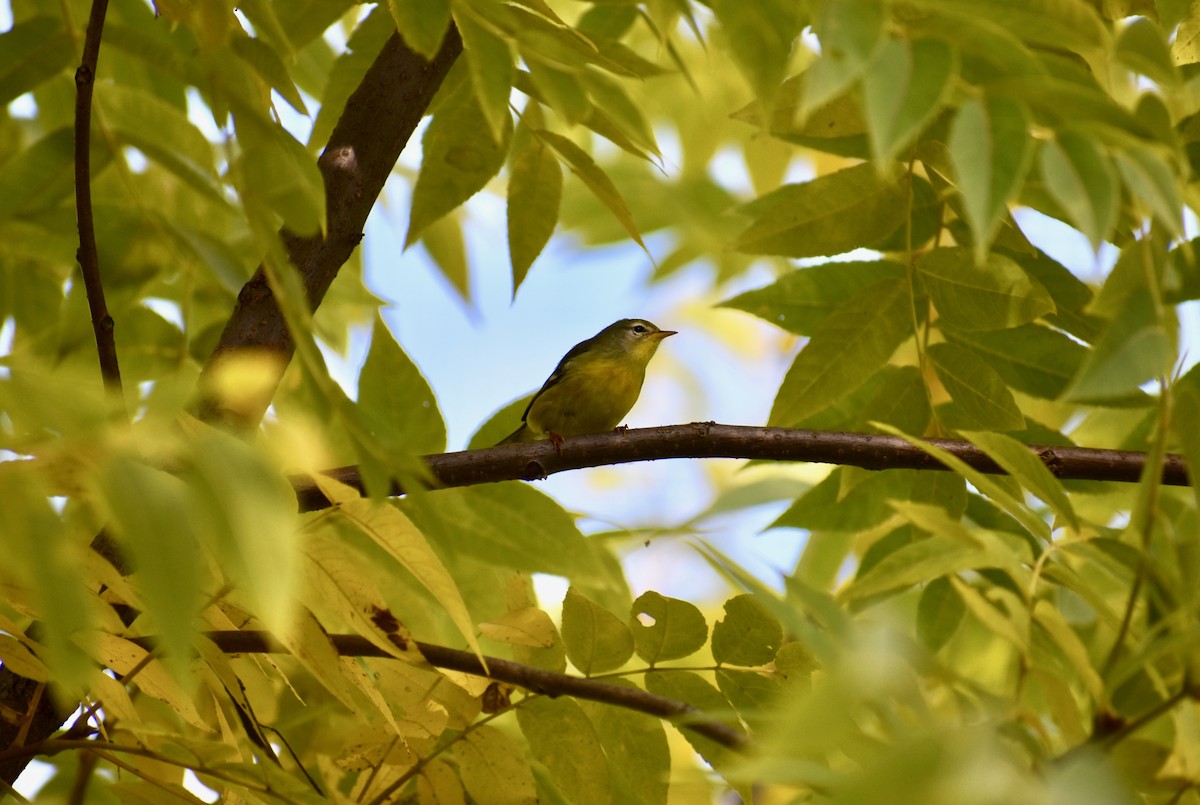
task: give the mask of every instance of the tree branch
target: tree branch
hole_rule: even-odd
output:
[[[326,188],[327,234],[301,238],[286,231],[282,233],[291,263],[298,269],[312,309],[316,310],[336,275],[361,240],[366,219],[402,151],[463,47],[457,29],[452,24],[432,62],[408,48],[398,34],[392,34],[354,92],[318,161]],[[245,434],[256,428],[294,351],[294,343],[261,265],[242,290],[214,351],[202,371],[194,412],[201,419]],[[278,373],[255,405],[246,410],[225,408],[214,390],[214,375],[230,356],[246,353],[271,356]]]
[[[74,129],[74,155],[75,189],[79,246],[77,257],[81,267],[97,348],[102,378],[111,398],[120,404],[120,410],[124,412],[124,399],[114,335],[114,322],[107,308],[100,272],[94,224],[90,179],[90,137],[92,100],[101,39],[108,2],[104,0],[93,0],[84,42],[81,63],[75,74],[76,93]]]
[[[705,718],[700,711],[688,704],[642,691],[591,679],[553,672],[494,657],[485,657],[486,667],[476,654],[413,640],[415,646],[431,665],[515,685],[533,692],[553,697],[565,695],[637,711],[678,724],[733,750],[744,751],[750,741],[745,734],[724,723]],[[203,635],[227,653],[289,653],[268,631],[207,631]],[[333,634],[328,636],[340,656],[394,658],[391,654],[358,634]],[[154,643],[152,636],[129,638],[144,648],[152,648]]]
[[[674,458],[729,458],[810,462],[854,466],[872,470],[899,469],[948,470],[946,466],[902,439],[894,436],[716,424],[712,422],[619,431],[567,439],[560,451],[547,441],[424,456],[436,489],[510,480],[537,480],[559,472],[597,466]],[[1032,445],[1028,447],[1057,478],[1137,482],[1144,468],[1147,454],[1141,452],[1052,445]],[[970,442],[934,438],[928,441],[982,472],[1003,475],[1004,470]],[[317,510],[331,505],[310,476],[292,477],[301,511]],[[1180,455],[1168,454],[1161,470],[1164,485],[1188,485],[1187,465]],[[323,474],[362,491],[364,487],[357,466],[327,470]],[[391,494],[402,495],[405,491],[396,485]]]

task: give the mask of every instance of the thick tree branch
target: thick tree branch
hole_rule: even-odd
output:
[[[79,248],[77,257],[81,267],[97,348],[102,377],[111,397],[124,409],[124,399],[114,335],[114,322],[107,308],[100,271],[94,224],[90,179],[90,137],[92,100],[102,34],[108,2],[104,0],[93,0],[83,48],[81,63],[75,74],[76,92],[74,131],[74,155],[75,189]]]
[[[694,423],[614,432],[567,439],[560,451],[547,441],[425,456],[435,487],[455,487],[510,480],[537,480],[558,472],[605,465],[673,458],[730,458],[810,462],[854,466],[872,470],[899,469],[948,470],[946,466],[900,438],[885,435]],[[1146,453],[1069,446],[1029,445],[1029,449],[1060,479],[1074,479],[1137,482],[1145,466]],[[1003,474],[1004,470],[968,441],[936,439],[928,441],[984,473]],[[297,476],[292,479],[302,512],[325,508],[330,504],[309,476]],[[1169,453],[1162,468],[1163,484],[1188,485],[1188,474],[1184,458]],[[364,487],[356,466],[327,470],[326,475],[360,490]],[[404,494],[397,485],[392,494]]]
[[[494,657],[485,657],[486,667],[474,653],[414,641],[414,645],[431,665],[511,684],[533,692],[553,697],[567,695],[633,710],[676,723],[731,749],[742,751],[748,746],[748,736],[726,724],[703,717],[700,711],[688,704],[642,691],[591,679],[553,672]],[[267,631],[216,631],[203,634],[226,653],[287,653],[287,649]],[[391,658],[390,654],[360,635],[348,634],[328,635],[340,656]],[[146,648],[153,647],[153,638],[143,637],[130,639]]]
[[[318,162],[326,188],[327,228],[325,236],[299,237],[285,231],[283,237],[291,262],[298,269],[312,309],[316,310],[338,272],[360,242],[366,219],[403,149],[463,47],[457,30],[452,24],[438,53],[431,62],[407,47],[397,33],[389,39],[350,98]],[[256,428],[294,351],[294,342],[261,266],[240,292],[237,303],[214,351],[202,372],[195,412],[200,419],[244,434]],[[239,354],[269,355],[278,373],[256,405],[235,410],[223,407],[215,392],[214,375],[229,357]]]

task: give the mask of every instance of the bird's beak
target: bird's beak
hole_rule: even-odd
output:
[[[660,340],[665,338],[669,336],[677,334],[678,331],[671,331],[661,330],[653,334],[654,337]]]

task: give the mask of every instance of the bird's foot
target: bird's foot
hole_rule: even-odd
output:
[[[559,434],[552,431],[547,431],[547,436],[558,454],[562,454],[562,447],[565,441],[564,437]]]

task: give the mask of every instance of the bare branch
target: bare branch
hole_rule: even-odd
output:
[[[124,399],[114,336],[114,322],[107,308],[101,276],[95,233],[90,178],[90,137],[92,100],[101,39],[108,2],[104,0],[93,0],[85,37],[81,63],[75,74],[76,89],[74,155],[75,187],[79,249],[77,257],[81,267],[97,348],[102,377],[111,397],[120,405],[120,410],[124,412]]]
[[[560,450],[547,441],[425,456],[436,487],[444,488],[510,480],[537,480],[559,472],[597,466],[675,458],[728,458],[810,462],[854,466],[872,470],[899,469],[948,470],[946,466],[902,439],[887,435],[727,425],[709,422],[626,430],[567,439]],[[1029,445],[1029,449],[1060,479],[1137,482],[1145,466],[1146,454],[1141,452],[1052,445]],[[934,439],[928,441],[982,472],[1001,475],[1005,471],[971,443],[958,440]],[[309,476],[295,476],[292,480],[302,512],[325,508],[330,504]],[[1162,483],[1170,485],[1188,485],[1188,475],[1184,458],[1168,453],[1162,467]],[[328,470],[324,474],[360,490],[364,487],[357,467],[352,466]],[[397,485],[392,494],[405,493]]]

